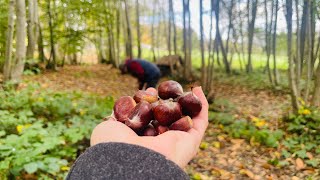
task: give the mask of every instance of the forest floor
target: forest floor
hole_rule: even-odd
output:
[[[288,159],[291,164],[283,168],[279,168],[268,163],[269,160],[276,158],[280,156],[279,149],[264,147],[242,139],[234,139],[230,137],[222,130],[223,128],[211,122],[198,154],[190,163],[186,170],[193,179],[282,179],[289,180],[303,179],[308,176],[318,174],[317,170],[310,168],[299,168],[294,159]],[[137,88],[137,80],[129,75],[121,75],[119,71],[108,65],[90,65],[86,66],[67,66],[57,72],[44,72],[43,74],[34,76],[25,76],[24,83],[20,86],[26,86],[30,82],[39,82],[43,88],[47,88],[55,90],[72,91],[74,90],[98,94],[104,96],[113,96],[115,99],[121,96],[128,95],[133,95]],[[240,85],[238,86],[231,85],[226,82],[221,82],[217,81],[214,86],[216,96],[216,100],[228,101],[234,108],[230,113],[237,118],[252,118],[256,117],[265,119],[268,123],[271,129],[277,129],[279,121],[283,114],[289,106],[289,96],[280,93],[276,94],[270,90],[254,90]]]

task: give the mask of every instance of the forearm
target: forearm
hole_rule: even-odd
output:
[[[67,179],[138,179],[189,179],[186,173],[174,163],[166,159],[163,155],[143,147],[122,143],[101,143],[90,148],[78,158],[69,173]]]

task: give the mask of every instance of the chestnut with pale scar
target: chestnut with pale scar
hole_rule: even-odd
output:
[[[201,100],[191,91],[189,92],[184,92],[182,86],[176,81],[169,80],[161,83],[158,88],[158,91],[154,89],[144,91],[140,90],[135,93],[133,97],[125,96],[118,99],[115,103],[113,110],[114,118],[131,128],[136,134],[144,136],[156,136],[167,132],[168,131],[188,131],[193,128],[193,122],[192,118],[197,117],[202,108]]]

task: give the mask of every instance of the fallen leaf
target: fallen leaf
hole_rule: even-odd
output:
[[[225,137],[221,135],[217,136],[218,141],[225,141]]]
[[[296,170],[300,170],[306,167],[305,166],[305,165],[302,159],[301,158],[297,158],[296,161]]]
[[[247,175],[249,178],[254,179],[255,177],[254,173],[247,169],[241,169],[239,172],[240,174]]]
[[[313,157],[312,153],[308,152],[306,154],[309,159],[312,160],[313,158]]]
[[[212,145],[215,147],[219,149],[221,146],[220,142],[216,141],[212,142]]]
[[[266,163],[265,163],[261,166],[266,169],[271,169],[272,167],[270,164]]]
[[[233,175],[229,172],[223,169],[216,167],[212,167],[213,169],[212,173],[211,171],[212,174],[219,173],[220,177],[220,179],[233,179]]]

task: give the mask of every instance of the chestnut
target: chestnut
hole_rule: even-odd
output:
[[[174,99],[183,94],[183,89],[181,85],[178,82],[170,80],[161,83],[158,88],[158,93],[160,98],[165,100],[170,98]]]
[[[160,125],[167,126],[171,124],[182,117],[182,114],[181,107],[177,102],[173,102],[173,101],[171,98],[170,100],[166,100],[159,102],[159,105],[155,106],[153,109],[154,118],[158,121]]]
[[[143,135],[146,136],[157,136],[158,134],[158,133],[155,128],[151,125],[150,125],[144,130]]]
[[[152,92],[140,90],[136,92],[133,98],[136,102],[137,103],[138,103],[144,100],[145,101],[150,102],[148,103],[153,103],[157,101],[158,100],[158,96],[157,92]]]
[[[199,98],[191,91],[191,92],[184,93],[183,95],[178,98],[178,100],[177,100],[180,105],[182,109],[183,114],[186,115],[190,116],[192,118],[199,114],[202,108],[202,104]]]
[[[189,116],[184,116],[186,117],[183,117],[175,122],[169,126],[169,129],[172,130],[176,130],[185,131],[187,132],[189,130],[193,127],[193,122]]]
[[[113,114],[116,119],[121,122],[125,122],[125,121],[132,112],[136,105],[136,103],[132,97],[128,96],[126,96],[119,98],[115,103],[113,109]]]
[[[129,116],[125,121],[125,124],[132,129],[137,132],[140,131],[146,127],[150,122],[153,119],[152,108],[151,104],[145,101],[141,101],[137,106],[136,105],[132,112]]]

